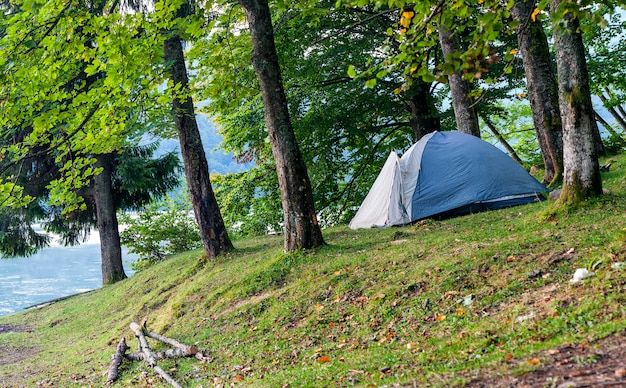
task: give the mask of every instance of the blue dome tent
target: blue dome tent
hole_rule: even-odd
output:
[[[395,152],[391,152],[379,175],[350,224],[351,229],[403,225],[428,217],[442,218],[534,202],[544,200],[543,193],[550,191],[507,155],[492,145],[474,136],[458,132],[433,132],[423,137],[399,158]]]

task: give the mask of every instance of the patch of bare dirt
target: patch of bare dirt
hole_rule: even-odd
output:
[[[0,345],[0,366],[12,364],[20,362],[36,355],[37,353],[37,349],[33,347],[16,347]]]
[[[38,352],[38,348],[29,346],[18,347],[6,345],[0,343],[0,366],[4,366],[8,365],[21,363],[23,361],[35,356]],[[0,324],[0,335],[12,332],[32,332],[32,329],[24,325],[12,325]],[[0,387],[9,387],[16,386],[13,379],[17,377],[23,377],[16,375],[10,375],[6,375],[0,376]]]
[[[0,324],[0,334],[2,334],[10,332],[29,332],[33,331],[27,326],[23,325],[16,325]]]
[[[592,344],[568,344],[542,352],[532,361],[537,362],[541,365],[537,370],[518,376],[492,376],[487,373],[471,381],[466,387],[494,388],[515,387],[519,388],[534,387],[576,388],[589,387],[601,387],[626,388],[626,333],[622,332],[603,339]],[[511,362],[512,366],[517,362],[529,362],[529,360]]]

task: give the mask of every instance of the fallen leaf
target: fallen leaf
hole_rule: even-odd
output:
[[[534,365],[538,365],[542,362],[537,358],[532,358],[528,360],[528,363]]]
[[[244,377],[243,376],[238,374],[238,376],[237,374],[234,378],[235,381],[240,382],[244,380]]]
[[[317,311],[321,311],[324,307],[324,306],[320,304],[316,304],[315,308]]]
[[[445,315],[437,314],[436,319],[439,321],[443,321],[446,317]]]
[[[510,353],[509,353],[504,357],[505,361],[508,361],[512,359],[513,357],[514,356]]]
[[[626,368],[619,368],[615,370],[614,374],[619,377],[626,377]]]
[[[416,344],[412,342],[408,342],[410,343],[407,343],[406,348],[410,350],[414,349],[416,345]]]
[[[317,362],[321,364],[326,363],[331,361],[330,357],[328,356],[322,356],[317,359]]]

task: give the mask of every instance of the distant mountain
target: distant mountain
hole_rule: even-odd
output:
[[[203,145],[207,158],[210,173],[215,173],[224,174],[244,171],[252,166],[253,163],[237,164],[232,153],[226,153],[222,150],[218,148],[222,140],[222,136],[218,132],[214,125],[203,114],[197,114],[196,117]],[[159,147],[155,153],[156,157],[168,152],[176,151],[180,156],[180,148],[178,139],[161,139]]]

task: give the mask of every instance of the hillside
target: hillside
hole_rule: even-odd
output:
[[[600,366],[606,369],[603,379],[620,379],[616,363],[623,362],[626,324],[626,268],[615,263],[626,262],[626,156],[612,157],[612,171],[603,174],[604,186],[612,192],[574,209],[555,209],[547,202],[439,221],[426,220],[407,227],[352,231],[343,226],[323,232],[328,245],[318,250],[283,255],[281,236],[234,241],[237,250],[212,262],[202,262],[200,252],[188,252],[139,273],[123,282],[33,310],[0,318],[0,387],[43,386],[67,387],[102,386],[116,343],[124,336],[134,352],[138,347],[128,324],[146,319],[148,328],[188,344],[195,344],[210,358],[206,363],[191,359],[158,362],[185,387],[219,387],[237,384],[256,387],[397,386],[461,386],[465,384],[514,386],[516,376],[539,386],[557,384]],[[117,387],[166,387],[145,364],[124,362]],[[577,268],[590,268],[596,275],[573,284],[569,281]]]

